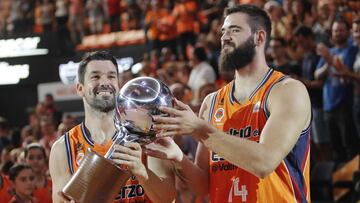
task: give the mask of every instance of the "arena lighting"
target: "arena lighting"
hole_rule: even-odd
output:
[[[72,61],[67,62],[69,63],[59,65],[59,74],[61,81],[65,84],[72,84],[76,83],[77,77],[77,72],[79,64]],[[129,70],[134,62],[134,59],[131,57],[126,57],[118,59],[117,60],[117,61],[119,73]]]
[[[20,57],[25,56],[45,55],[48,54],[49,50],[47,49],[40,49],[39,50],[38,45],[40,41],[40,37],[29,37],[25,38],[7,39],[4,39],[0,40],[0,58]]]
[[[29,75],[29,66],[28,64],[18,65],[10,65],[6,62],[0,62],[0,85],[16,84],[19,83],[20,79],[23,79],[28,77]]]

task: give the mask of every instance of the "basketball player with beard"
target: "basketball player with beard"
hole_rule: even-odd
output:
[[[78,73],[77,93],[82,97],[85,111],[85,117],[84,121],[67,132],[55,142],[51,150],[49,165],[50,172],[53,182],[52,195],[54,203],[70,201],[61,191],[68,181],[78,168],[86,152],[87,148],[90,148],[101,155],[105,155],[114,140],[116,130],[113,122],[115,105],[115,96],[119,89],[119,75],[116,59],[107,52],[93,52],[86,56],[80,63]],[[172,202],[175,198],[175,185],[172,165],[169,161],[157,159],[153,157],[145,156],[142,152],[141,146],[137,143],[127,143],[123,146],[117,145],[111,159],[117,164],[127,166],[133,177],[129,179],[124,187],[119,189],[119,194],[114,202],[128,203],[137,202]],[[166,190],[166,194],[162,192]]]
[[[269,41],[271,30],[271,22],[265,11],[251,5],[241,5],[226,9],[224,22],[221,30],[222,51],[220,61],[221,68],[235,71],[235,79],[219,90],[207,96],[203,102],[198,118],[187,105],[176,100],[177,108],[161,108],[162,112],[169,113],[172,117],[157,117],[155,128],[166,131],[160,131],[158,136],[163,138],[154,143],[147,146],[146,153],[165,159],[171,159],[177,168],[177,174],[185,181],[189,188],[199,195],[210,195],[211,203],[236,202],[310,202],[309,166],[311,106],[308,94],[304,85],[299,81],[289,78],[267,66],[265,59],[265,48]],[[191,135],[199,141],[195,163],[188,160],[170,138],[165,136]],[[159,144],[164,147],[160,149]]]

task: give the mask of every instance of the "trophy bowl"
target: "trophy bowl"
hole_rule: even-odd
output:
[[[116,98],[116,112],[114,121],[115,125],[118,130],[123,127],[129,132],[128,140],[137,142],[141,144],[148,144],[156,139],[156,132],[153,128],[153,115],[162,116],[167,116],[159,110],[159,106],[174,107],[174,98],[169,88],[161,81],[150,77],[138,77],[127,82],[121,89]]]

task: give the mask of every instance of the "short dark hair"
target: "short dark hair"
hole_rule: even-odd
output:
[[[231,14],[236,13],[244,13],[248,15],[249,19],[248,18],[248,23],[253,33],[258,30],[260,29],[264,29],[266,33],[267,37],[266,38],[266,44],[268,44],[270,40],[271,32],[271,21],[267,13],[262,9],[253,5],[243,4],[245,5],[239,5],[232,7],[227,8],[225,11],[225,17]]]
[[[331,27],[332,29],[332,26],[336,23],[340,23],[345,24],[345,25],[348,31],[349,29],[350,31],[351,27],[347,20],[343,17],[339,16],[340,17],[336,17],[334,21],[332,22]]]
[[[86,65],[87,66],[89,62],[94,61],[105,61],[107,60],[112,62],[116,68],[116,73],[119,74],[118,67],[115,57],[108,52],[106,51],[94,51],[96,52],[91,52],[86,54],[82,60],[79,65],[78,72],[78,80],[82,85],[84,82],[84,77],[86,69]]]
[[[297,36],[302,36],[307,38],[311,38],[314,39],[314,37],[315,37],[313,32],[311,28],[301,25],[302,26],[298,26],[294,31],[294,36],[299,37]]]
[[[43,155],[43,156],[46,161],[47,157],[46,152],[45,153],[45,148],[41,145],[38,143],[32,143],[28,144],[25,148],[24,153],[25,160],[27,158],[28,154],[31,149],[39,149]]]
[[[201,62],[206,60],[207,59],[207,55],[205,49],[202,47],[195,47],[193,51],[194,56],[200,61],[201,61]]]
[[[30,169],[32,170],[31,166],[30,166],[27,164],[16,164],[12,166],[9,170],[9,178],[11,181],[15,181],[16,177],[18,176],[20,172],[26,169]]]

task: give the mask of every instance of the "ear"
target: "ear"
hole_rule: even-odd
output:
[[[82,84],[78,82],[76,85],[76,88],[77,94],[81,97],[85,96],[84,95],[84,88],[83,84]]]
[[[264,30],[260,30],[256,32],[255,33],[255,43],[253,43],[257,46],[261,46],[259,45],[265,44],[267,36],[266,32]]]

